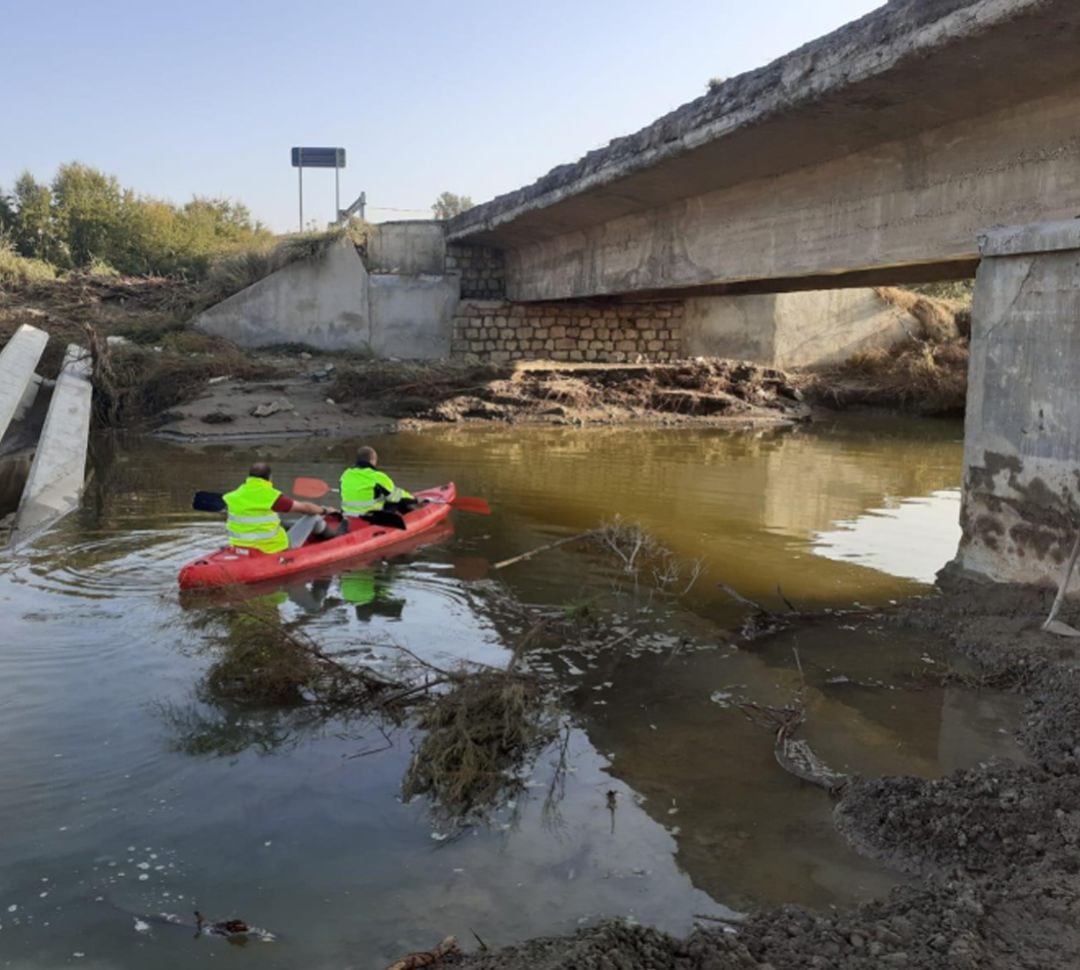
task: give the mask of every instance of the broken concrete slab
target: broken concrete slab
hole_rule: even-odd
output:
[[[67,350],[17,512],[11,542],[20,545],[78,506],[84,483],[92,402],[91,365],[88,352],[72,343]]]
[[[33,400],[26,402],[24,398],[35,379],[35,369],[48,340],[48,333],[24,323],[15,333],[0,352],[0,440],[21,406],[29,407]]]

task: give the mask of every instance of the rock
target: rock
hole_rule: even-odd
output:
[[[292,407],[291,403],[285,399],[279,399],[274,401],[262,403],[255,406],[249,413],[255,417],[264,417],[269,416],[284,410],[290,410]]]
[[[226,381],[230,379],[230,375],[214,376],[208,380],[208,385],[215,385]]]
[[[899,945],[903,942],[900,937],[889,929],[880,925],[875,929],[875,935],[876,939],[884,943],[892,945]]]
[[[106,338],[106,344],[110,347],[117,347],[129,345],[130,341],[125,337],[118,335],[108,335]]]

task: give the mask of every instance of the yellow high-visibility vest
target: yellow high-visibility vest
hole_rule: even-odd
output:
[[[277,514],[271,509],[282,493],[274,488],[270,482],[262,478],[248,477],[243,485],[223,496],[228,511],[227,528],[230,546],[257,549],[267,553],[276,553],[288,548],[288,537]]]
[[[355,466],[347,469],[342,475],[340,481],[340,490],[342,502],[342,510],[346,516],[361,516],[371,512],[383,509],[385,502],[395,502],[413,498],[412,494],[397,487],[389,476],[375,468],[368,466]],[[378,487],[379,494],[375,495]]]

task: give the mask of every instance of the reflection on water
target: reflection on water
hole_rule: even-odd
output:
[[[777,601],[776,588],[803,607],[879,602],[916,592],[951,551],[918,540],[919,561],[897,566],[891,537],[882,536],[881,554],[855,562],[816,554],[825,537],[882,507],[907,516],[910,503],[957,487],[961,436],[955,425],[878,421],[781,432],[541,430],[394,436],[375,443],[396,479],[409,488],[456,480],[460,493],[482,495],[495,507],[490,519],[455,514],[453,528],[395,556],[353,563],[278,589],[250,591],[282,626],[301,631],[325,649],[391,665],[396,642],[437,665],[464,658],[503,667],[521,624],[489,592],[501,583],[524,602],[559,604],[590,602],[610,594],[615,571],[594,551],[570,544],[499,572],[491,564],[591,526],[616,512],[641,521],[681,556],[704,557],[705,571],[680,612],[655,614],[666,637],[606,649],[573,644],[533,659],[564,685],[570,733],[535,759],[522,797],[498,810],[491,826],[445,840],[422,801],[401,802],[401,779],[420,739],[410,728],[323,716],[304,703],[252,708],[200,690],[215,663],[199,621],[216,600],[178,597],[174,581],[180,564],[222,541],[221,521],[185,510],[195,488],[220,490],[240,480],[252,457],[250,446],[186,447],[154,442],[97,442],[94,475],[84,508],[0,570],[5,642],[0,654],[0,951],[19,968],[48,968],[77,959],[94,967],[194,967],[220,962],[221,946],[156,922],[137,930],[136,914],[201,910],[216,918],[237,915],[277,933],[282,942],[257,948],[264,967],[376,965],[454,933],[496,945],[606,916],[630,916],[682,933],[697,914],[771,901],[840,903],[882,892],[895,876],[847,851],[832,832],[828,797],[781,772],[772,757],[771,738],[737,711],[740,698],[780,704],[801,688],[810,708],[805,736],[835,768],[870,775],[900,771],[935,774],[1010,748],[1011,703],[923,685],[916,674],[939,662],[934,646],[864,621],[782,634],[744,651],[726,643],[741,612],[714,592],[721,579],[756,600]],[[333,479],[357,442],[285,441],[262,449],[282,486],[301,473]],[[546,796],[561,754],[566,766],[556,813]],[[617,630],[586,635],[610,643]]]
[[[954,556],[961,537],[959,521],[960,489],[944,489],[925,496],[905,498],[889,507],[872,509],[857,518],[837,523],[838,527],[817,533],[812,547],[814,552],[830,558],[843,559],[922,583],[932,583],[938,568]]]

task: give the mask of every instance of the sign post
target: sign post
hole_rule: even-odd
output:
[[[303,216],[303,167],[328,168],[335,168],[335,207],[336,219],[340,209],[340,170],[346,166],[346,153],[343,147],[292,147],[291,152],[291,166],[298,168],[299,207],[300,231],[304,229]]]

